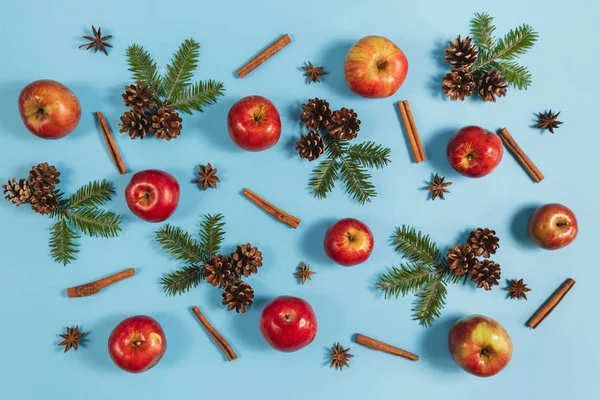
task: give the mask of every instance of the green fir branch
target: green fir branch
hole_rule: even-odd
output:
[[[532,77],[530,73],[526,67],[519,64],[513,61],[499,61],[493,64],[509,84],[519,89],[527,89],[531,85],[532,81]]]
[[[326,198],[327,194],[332,191],[335,185],[335,182],[338,178],[339,163],[334,159],[328,159],[320,162],[313,170],[309,179],[309,187],[312,195],[317,198],[322,199]]]
[[[143,47],[133,43],[126,51],[127,59],[129,66],[129,70],[133,75],[133,79],[149,85],[154,92],[158,95],[162,95],[162,79],[157,70],[157,65],[150,55]]]
[[[223,96],[225,91],[223,83],[213,80],[208,80],[206,81],[200,81],[186,87],[175,95],[171,104],[172,107],[184,113],[190,114],[194,111],[203,112],[204,107],[216,104],[219,97]]]
[[[410,293],[413,293],[417,291],[435,277],[438,271],[425,264],[416,262],[410,262],[405,264],[401,264],[400,268],[394,267],[386,274],[382,275],[376,285],[378,289],[384,292],[386,298],[405,296]]]
[[[397,227],[390,239],[391,244],[397,252],[401,254],[409,261],[428,265],[433,268],[439,265],[441,261],[441,254],[435,242],[430,239],[429,235],[424,235],[421,231],[417,231],[414,227],[409,227],[404,225],[401,227]]]
[[[183,294],[196,287],[203,279],[203,267],[197,266],[186,266],[163,277],[160,282],[163,287],[163,291],[170,296],[179,295]]]
[[[84,234],[93,237],[102,237],[107,238],[112,237],[116,237],[121,230],[120,223],[120,216],[112,212],[94,208],[79,208],[69,211],[66,217],[73,226]]]
[[[362,166],[372,168],[380,169],[387,165],[391,160],[389,159],[391,150],[371,141],[349,146],[345,153],[347,154],[349,158],[353,159],[359,162]]]
[[[77,208],[87,208],[100,206],[111,200],[112,197],[115,193],[115,188],[112,182],[105,180],[93,181],[78,189],[70,198],[68,202],[68,208],[74,209]]]
[[[496,28],[493,24],[493,17],[486,13],[476,13],[475,18],[471,21],[470,34],[473,39],[478,45],[480,49],[487,53],[491,52],[496,46],[496,39],[493,34]]]
[[[436,319],[440,317],[441,312],[445,305],[445,301],[447,293],[446,285],[442,279],[436,278],[427,282],[417,294],[413,309],[412,309],[416,316],[412,319],[418,320],[420,325],[426,327],[431,326]]]
[[[158,243],[166,253],[178,260],[186,262],[190,264],[197,264],[203,262],[204,258],[204,255],[197,242],[193,239],[191,235],[180,228],[168,224],[156,231],[155,236]]]
[[[49,246],[51,251],[51,255],[55,262],[61,263],[65,266],[76,260],[76,254],[80,251],[76,248],[79,246],[75,242],[79,237],[79,235],[69,227],[66,220],[61,219],[54,224],[50,230],[50,237]]]
[[[497,45],[493,51],[495,58],[503,60],[513,60],[524,54],[533,47],[539,36],[539,34],[534,31],[532,27],[524,23],[523,25],[511,30],[502,38],[498,40]]]
[[[224,216],[220,213],[215,215],[206,215],[200,227],[200,233],[199,231],[200,241],[199,250],[201,253],[204,260],[214,257],[218,253],[223,241],[225,232],[224,227],[225,227]]]
[[[166,73],[163,82],[163,93],[165,98],[164,102],[170,105],[170,100],[178,96],[191,82],[194,70],[197,68],[199,55],[200,45],[192,39],[186,39],[180,46],[173,56],[170,63],[166,68]]]
[[[371,176],[356,160],[342,156],[340,159],[340,171],[339,175],[340,179],[345,185],[346,190],[348,194],[362,205],[369,201],[370,203],[372,197],[376,197],[377,194],[374,185],[369,180]]]

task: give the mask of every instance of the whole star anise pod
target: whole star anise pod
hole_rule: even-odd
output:
[[[301,68],[305,71],[304,76],[306,76],[308,80],[308,84],[309,84],[316,81],[317,82],[321,82],[320,77],[327,74],[327,72],[325,72],[323,67],[316,67],[310,62],[308,62],[308,66],[304,66]]]
[[[350,366],[348,362],[350,358],[355,357],[349,353],[350,348],[345,349],[341,346],[339,341],[335,346],[331,347],[331,352],[330,357],[331,361],[330,368],[333,367],[341,371],[345,365],[348,369]]]
[[[523,299],[527,300],[527,292],[531,291],[531,289],[527,287],[527,284],[524,284],[523,279],[519,279],[518,281],[513,279],[510,285],[506,288],[510,293],[510,298],[513,299],[517,298],[518,299]]]
[[[79,332],[78,326],[74,327],[76,328],[72,328],[66,327],[66,334],[60,334],[59,336],[64,339],[61,343],[57,344],[60,346],[65,346],[65,353],[72,348],[78,351],[78,347],[83,338],[87,334],[84,332]]]
[[[315,274],[315,272],[310,270],[310,265],[308,265],[303,262],[302,261],[301,266],[297,267],[297,272],[294,273],[295,277],[301,280],[301,284],[304,285],[307,280],[312,280],[311,276]]]
[[[449,189],[445,189],[453,183],[451,182],[445,182],[445,177],[440,177],[438,173],[436,173],[434,179],[430,181],[430,185],[426,189],[432,192],[431,199],[434,200],[439,196],[441,199],[445,199],[444,197],[444,193],[449,193]]]
[[[100,26],[97,31],[96,29],[92,24],[92,29],[94,37],[88,36],[84,36],[82,37],[90,42],[82,45],[78,48],[86,47],[86,51],[94,48],[94,54],[99,50],[103,51],[108,57],[107,47],[113,47],[107,41],[112,38],[112,35],[102,36],[101,30]]]
[[[200,184],[205,192],[209,187],[217,189],[217,183],[221,181],[216,174],[218,169],[212,167],[212,166],[209,162],[204,166],[200,165],[200,169],[198,173],[200,177],[196,181],[196,183]]]
[[[554,129],[560,128],[558,126],[564,122],[556,120],[560,114],[560,112],[554,114],[551,109],[547,112],[543,113],[538,113],[538,124],[534,126],[539,129],[545,130],[549,130],[554,135]]]

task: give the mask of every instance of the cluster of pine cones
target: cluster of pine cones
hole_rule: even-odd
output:
[[[142,139],[149,133],[153,133],[155,137],[168,141],[180,135],[182,124],[182,120],[177,111],[170,107],[158,104],[156,97],[156,93],[147,85],[137,81],[137,83],[125,87],[125,93],[122,95],[125,105],[131,109],[121,116],[120,132],[127,132],[132,139],[140,138]]]
[[[500,265],[490,260],[490,255],[495,254],[499,246],[499,239],[496,235],[494,230],[478,228],[477,230],[471,232],[466,244],[456,244],[453,248],[448,250],[447,257],[448,266],[456,275],[461,276],[470,273],[472,282],[476,283],[478,288],[483,288],[486,290],[491,290],[493,286],[498,285],[501,274]],[[485,259],[480,261],[477,257],[482,257]]]
[[[31,204],[32,209],[36,212],[44,215],[49,214],[55,211],[59,204],[59,198],[56,189],[56,185],[60,183],[59,177],[61,173],[54,167],[45,162],[32,167],[28,179],[9,179],[8,183],[3,185],[5,199],[18,206],[25,204]]]
[[[323,132],[327,131],[332,139],[336,141],[348,141],[357,137],[361,122],[358,118],[357,114],[354,110],[343,107],[339,110],[333,111],[329,108],[329,104],[326,100],[315,98],[302,105],[303,112],[300,117],[301,120],[309,131],[307,134],[302,134],[300,139],[296,143],[296,148],[301,158],[307,159],[313,161],[319,158],[323,153],[325,149],[325,142],[319,132]]]
[[[257,274],[262,264],[263,257],[261,252],[255,247],[248,243],[237,247],[235,252],[228,256],[219,254],[211,258],[205,262],[204,271],[204,277],[207,282],[213,286],[223,288],[222,298],[222,304],[227,306],[228,311],[235,309],[239,313],[246,313],[246,307],[253,303],[254,293],[252,287],[241,279],[242,276],[247,277],[253,274]]]
[[[476,61],[479,54],[478,46],[472,43],[472,39],[468,37],[461,39],[460,34],[454,42],[449,42],[449,48],[445,49],[445,59],[450,64],[452,71],[445,76],[442,81],[442,88],[445,92],[447,97],[453,100],[459,100],[464,101],[465,97],[472,96],[475,90],[483,101],[490,101],[495,102],[497,97],[502,97],[506,95],[507,87],[506,79],[494,68],[490,68],[484,73],[472,73],[471,68]]]

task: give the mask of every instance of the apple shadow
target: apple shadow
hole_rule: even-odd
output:
[[[434,76],[432,76],[428,83],[428,88],[434,98],[444,99],[445,95],[442,86],[442,80],[447,73],[450,72],[450,65],[444,60],[445,49],[447,45],[447,40],[439,38],[434,41],[430,55],[431,59],[439,70]]]
[[[239,347],[235,349],[236,351],[245,347],[256,348],[254,349],[265,350],[271,348],[261,335],[259,326],[259,322],[263,308],[274,298],[267,296],[261,295],[254,298],[254,302],[250,308],[248,308],[246,313],[235,315],[233,327],[232,342],[235,343],[240,343]],[[235,311],[230,312],[235,313]]]
[[[108,339],[113,328],[121,321],[128,317],[128,315],[122,314],[115,314],[117,315],[107,316],[92,323],[88,324],[90,333],[89,339],[86,345],[85,357],[83,359],[93,368],[111,372],[119,372],[120,370],[112,361],[108,352]]]
[[[534,242],[530,238],[528,232],[528,223],[530,217],[540,204],[527,204],[519,209],[512,217],[510,227],[510,231],[514,238],[518,246],[529,249],[538,249]]]
[[[208,112],[202,113],[196,118],[190,119],[190,127],[195,131],[199,131],[201,135],[210,141],[217,147],[227,151],[240,153],[243,151],[234,144],[229,135],[227,127],[227,116],[230,109],[239,99],[232,97],[225,96],[220,98],[216,103],[206,108]]]
[[[458,314],[440,318],[431,327],[425,328],[425,334],[420,336],[423,338],[419,344],[418,354],[422,355],[422,361],[426,364],[430,365],[435,368],[448,373],[461,373],[460,369],[453,360],[448,349],[448,334],[452,326],[463,316]]]
[[[455,171],[452,168],[447,161],[446,150],[448,141],[459,128],[444,128],[432,132],[432,134],[427,136],[429,139],[425,144],[425,152],[434,169],[434,175],[437,171],[441,176],[456,175]]]
[[[337,221],[335,218],[327,218],[305,227],[303,236],[301,240],[301,248],[303,253],[307,255],[307,262],[311,264],[327,266],[328,265],[333,265],[333,263],[326,254],[324,248],[323,243],[327,229]]]
[[[324,60],[323,65],[328,74],[324,78],[323,83],[332,88],[338,95],[345,96],[353,96],[345,81],[344,68],[344,61],[347,53],[355,42],[351,40],[339,40],[327,45],[319,58],[319,59]]]

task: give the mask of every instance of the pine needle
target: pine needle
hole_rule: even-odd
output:
[[[192,39],[186,39],[180,46],[166,68],[167,72],[163,80],[164,102],[170,105],[170,100],[178,96],[191,82],[194,70],[197,68],[199,55],[200,45]]]
[[[126,50],[127,59],[129,66],[129,70],[133,75],[134,80],[138,80],[149,85],[151,89],[159,95],[162,95],[162,78],[157,72],[157,65],[150,55],[143,47],[136,44],[134,44]]]
[[[113,183],[106,180],[94,181],[78,189],[69,199],[68,208],[84,208],[100,206],[111,200],[112,197],[115,193],[115,188]]]
[[[78,245],[74,242],[80,237],[68,225],[64,219],[61,219],[54,224],[50,230],[50,237],[49,246],[51,251],[51,255],[54,261],[66,265],[76,260],[75,254],[79,252],[77,249]]]
[[[199,249],[202,255],[204,261],[215,256],[219,252],[225,233],[224,228],[225,224],[223,221],[225,217],[221,214],[217,214],[215,215],[206,215],[201,225],[199,234],[200,238],[200,242]]]
[[[430,239],[429,235],[424,235],[421,231],[417,231],[414,227],[403,226],[396,229],[390,240],[392,245],[396,251],[403,255],[407,259],[412,262],[416,262],[428,265],[434,269],[440,262],[441,254],[435,242]]]
[[[72,225],[86,235],[93,237],[102,237],[107,238],[112,237],[116,237],[121,230],[120,225],[120,216],[112,212],[93,208],[78,208],[71,211],[69,211],[66,217]]]
[[[160,282],[163,286],[163,290],[167,295],[172,296],[179,294],[182,294],[197,286],[203,280],[203,268],[198,266],[186,266],[163,277]]]
[[[391,271],[387,274],[383,274],[380,278],[377,284],[377,288],[385,293],[386,298],[405,296],[410,293],[413,293],[419,290],[433,278],[438,274],[436,270],[427,265],[420,263],[410,262],[412,263],[402,264],[399,268],[393,267]]]
[[[339,163],[334,159],[328,159],[319,163],[315,169],[313,170],[309,179],[309,185],[312,195],[317,198],[322,199],[326,198],[328,193],[331,192],[335,185],[335,181],[338,177]]]
[[[369,180],[371,176],[355,159],[342,157],[340,164],[340,179],[345,185],[346,190],[348,194],[362,205],[371,201],[371,197],[375,197],[377,194],[374,185]]]
[[[415,315],[414,319],[419,321],[419,325],[426,327],[431,326],[436,319],[440,317],[441,311],[445,305],[445,300],[447,293],[446,286],[442,279],[436,278],[427,282],[417,294],[413,309]]]
[[[370,141],[358,144],[349,146],[346,153],[350,158],[355,160],[365,167],[380,169],[382,168],[392,161],[388,158],[390,157],[391,150],[375,143]]]
[[[532,77],[530,73],[526,67],[522,66],[517,63],[513,61],[500,61],[493,64],[498,70],[505,78],[509,84],[519,89],[526,89],[530,86],[532,81]]]
[[[188,86],[174,96],[171,106],[179,111],[190,114],[194,111],[203,112],[204,108],[217,103],[218,98],[224,95],[224,86],[222,82],[211,80],[206,81],[200,81]]]
[[[496,39],[493,35],[496,28],[493,24],[493,17],[486,13],[476,13],[474,18],[471,22],[470,34],[473,39],[478,45],[480,49],[490,53],[496,46]]]
[[[538,33],[534,31],[532,27],[526,24],[522,25],[509,31],[504,38],[498,40],[497,45],[493,51],[494,58],[504,60],[513,60],[524,54],[533,47],[538,38]]]
[[[196,264],[201,263],[204,259],[203,254],[197,242],[193,239],[191,235],[180,228],[167,224],[156,232],[155,236],[157,241],[164,251],[177,260],[183,261],[192,264]]]

